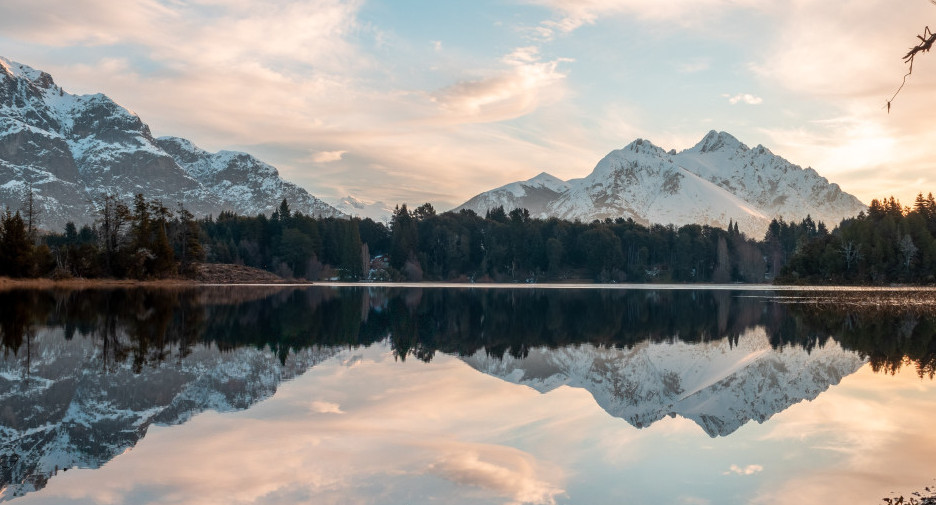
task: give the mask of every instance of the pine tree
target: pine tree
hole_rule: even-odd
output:
[[[132,216],[128,207],[112,195],[105,195],[100,203],[98,234],[104,253],[105,273],[109,275],[119,275],[123,273],[123,258],[118,257],[125,238],[124,231]]]
[[[409,212],[406,205],[404,204],[400,206],[397,206],[391,220],[391,240],[390,263],[392,267],[399,270],[403,267],[407,260],[415,256],[418,245],[418,230],[416,221]]]
[[[193,273],[192,268],[194,263],[200,261],[204,258],[204,252],[200,240],[200,228],[193,216],[180,201],[177,213],[179,221],[178,244],[180,264],[180,272],[187,275]]]
[[[34,245],[38,239],[38,227],[40,223],[40,218],[41,212],[35,199],[34,190],[31,183],[27,187],[24,196],[21,210],[23,219],[25,223],[28,237]]]
[[[152,254],[152,258],[148,265],[149,269],[149,273],[158,277],[164,277],[171,274],[175,268],[175,260],[173,250],[169,241],[168,234],[168,228],[170,219],[172,218],[171,211],[158,200],[155,200],[150,203],[150,208],[153,218],[150,247]]]
[[[0,273],[17,278],[32,276],[33,246],[28,235],[27,227],[19,212],[12,213],[8,209],[2,219],[2,234],[0,234]]]

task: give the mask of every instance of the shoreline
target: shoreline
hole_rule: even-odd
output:
[[[924,286],[903,285],[895,286],[807,285],[676,283],[614,283],[610,284],[581,282],[577,283],[534,283],[492,282],[478,283],[434,281],[408,282],[374,282],[366,281],[352,282],[292,280],[279,278],[275,279],[209,279],[175,278],[149,280],[102,278],[77,278],[61,279],[39,278],[19,279],[0,277],[0,290],[11,289],[77,289],[130,288],[190,288],[213,287],[329,287],[333,288],[348,287],[455,289],[567,289],[606,290],[694,290],[761,291],[796,292],[848,292],[852,291],[879,292],[936,291],[936,287],[930,285]]]

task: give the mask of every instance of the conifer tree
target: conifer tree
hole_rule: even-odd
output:
[[[416,249],[418,245],[418,230],[414,219],[408,210],[405,203],[396,207],[391,223],[391,231],[392,235],[391,240],[390,263],[392,267],[399,270],[411,257],[415,257]]]
[[[187,210],[180,201],[177,215],[179,220],[178,243],[180,266],[180,272],[184,274],[191,274],[193,263],[200,261],[204,258],[204,252],[200,240],[200,227],[191,212]]]
[[[28,235],[27,227],[19,212],[13,213],[7,210],[0,223],[0,232],[0,269],[0,273],[16,278],[27,277],[33,273],[31,270],[33,247]]]

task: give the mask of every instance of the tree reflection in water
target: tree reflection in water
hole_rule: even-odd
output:
[[[869,359],[875,371],[893,373],[907,365],[915,366],[920,377],[936,376],[936,315],[925,311],[825,303],[774,303],[770,294],[719,290],[576,290],[392,288],[252,288],[216,287],[195,289],[13,290],[0,292],[0,343],[6,355],[22,356],[28,363],[31,336],[41,329],[60,328],[65,339],[92,338],[101,347],[102,369],[130,360],[136,373],[146,366],[185,357],[194,344],[210,345],[224,352],[244,346],[272,349],[283,361],[290,352],[314,346],[353,347],[388,340],[398,359],[412,357],[429,362],[437,351],[465,356],[481,350],[491,356],[523,357],[532,348],[590,344],[600,347],[629,348],[641,342],[701,342],[724,339],[734,342],[751,327],[762,326],[776,349],[793,344],[809,350],[831,339]]]

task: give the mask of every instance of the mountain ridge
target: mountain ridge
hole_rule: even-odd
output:
[[[865,205],[811,168],[803,168],[788,161],[761,145],[752,149],[728,133],[712,130],[692,147],[681,151],[667,151],[647,140],[638,138],[623,148],[612,151],[601,159],[586,177],[564,181],[544,173],[564,185],[530,196],[509,190],[516,187],[531,188],[533,179],[511,183],[477,195],[454,210],[470,209],[481,214],[500,205],[507,211],[520,207],[527,208],[533,217],[588,221],[629,217],[642,224],[698,224],[726,228],[730,221],[738,223],[740,231],[760,239],[772,219],[801,220],[807,216],[833,225],[866,209]]]
[[[138,192],[171,205],[181,201],[196,216],[214,215],[226,210],[248,215],[270,212],[285,197],[294,210],[325,217],[344,217],[343,213],[326,204],[300,187],[281,179],[276,169],[246,153],[208,153],[189,141],[174,144],[178,155],[186,154],[185,163],[165,150],[172,137],[155,138],[147,124],[135,113],[102,94],[72,95],[56,84],[50,74],[0,56],[0,205],[14,210],[19,208],[26,193],[32,190],[40,211],[40,226],[54,230],[61,229],[67,221],[90,225],[98,201],[106,194],[128,201]]]

